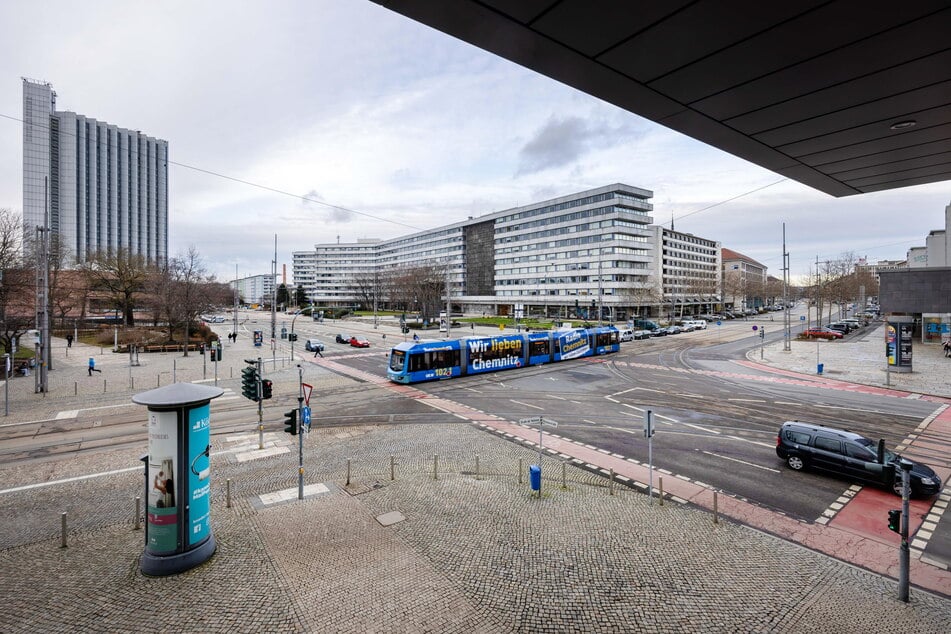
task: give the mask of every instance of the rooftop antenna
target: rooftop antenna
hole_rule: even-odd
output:
[[[671,211],[671,231],[674,231],[674,218],[673,211]]]
[[[340,237],[338,233],[337,238],[337,243],[339,246],[340,242]]]

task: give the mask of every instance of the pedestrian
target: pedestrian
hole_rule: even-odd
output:
[[[237,336],[237,332],[233,332],[232,335],[232,339],[236,344]]]
[[[418,342],[419,340],[419,336],[415,332],[413,336],[414,342]]]
[[[315,350],[314,358],[318,357],[319,355],[322,359],[322,352],[320,347],[316,347]]]
[[[73,341],[73,335],[71,334],[67,334],[66,337],[67,344],[67,348],[71,348]]]
[[[88,376],[91,376],[93,372],[101,372],[101,370],[95,367],[95,359],[92,357],[90,357],[88,363]]]
[[[947,340],[943,343],[943,345],[944,353],[945,357],[951,357],[951,339]]]

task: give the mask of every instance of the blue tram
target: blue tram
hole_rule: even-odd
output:
[[[389,380],[401,383],[413,383],[509,369],[617,352],[620,348],[619,331],[613,326],[600,326],[592,328],[570,328],[539,332],[466,337],[452,340],[433,340],[401,343],[391,349],[387,373]]]

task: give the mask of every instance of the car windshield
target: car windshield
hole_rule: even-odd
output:
[[[871,440],[866,438],[858,438],[855,442],[860,445],[865,446],[877,456],[877,444]],[[890,451],[886,448],[884,451],[884,463],[887,464],[892,462],[900,458],[900,455]]]

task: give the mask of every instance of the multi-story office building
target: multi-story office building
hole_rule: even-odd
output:
[[[230,283],[232,289],[237,288],[239,296],[244,303],[249,304],[270,304],[275,292],[275,276],[271,274],[258,275],[251,276],[239,279]]]
[[[663,250],[658,250],[650,213],[652,192],[620,183],[474,218],[390,240],[344,244],[317,244],[314,252],[294,252],[294,278],[315,302],[326,305],[356,302],[368,305],[367,285],[378,289],[384,303],[413,311],[414,298],[400,295],[400,289],[391,282],[394,273],[426,262],[439,269],[439,284],[450,288],[452,310],[492,314],[548,315],[554,317],[592,317],[600,306],[606,318],[623,319],[635,313],[658,312],[664,308],[655,293],[652,273]],[[715,297],[706,284],[718,271],[718,243],[682,233],[668,232],[669,271],[679,276],[669,292],[675,295],[679,290],[704,291],[691,295],[691,313]]]
[[[651,294],[648,298],[648,304],[660,304],[659,314],[675,317],[714,312],[721,302],[721,246],[718,242],[655,225],[653,229],[653,261]]]
[[[72,112],[56,110],[56,94],[49,83],[23,78],[23,220],[25,237],[35,236],[37,227],[49,226],[51,236],[56,236],[75,262],[83,262],[96,253],[125,253],[144,256],[150,263],[166,262],[168,249],[168,219],[167,142]]]
[[[767,273],[766,266],[747,256],[727,248],[722,248],[721,253],[723,274],[722,279],[723,290],[722,292],[724,305],[728,308],[739,310],[757,309],[765,304]]]

